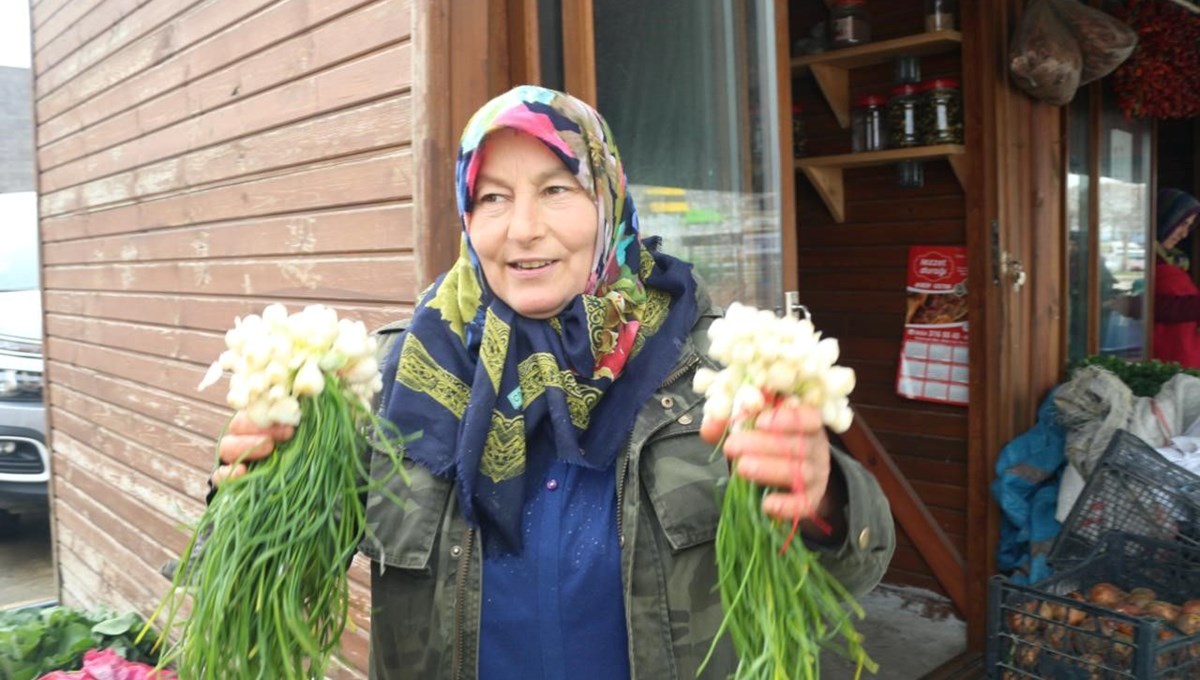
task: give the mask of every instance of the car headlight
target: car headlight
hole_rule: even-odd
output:
[[[39,372],[5,369],[0,371],[0,399],[31,399],[40,397],[43,389],[43,375]]]

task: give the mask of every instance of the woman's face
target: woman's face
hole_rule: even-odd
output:
[[[596,205],[566,167],[542,142],[527,134],[506,129],[489,134],[481,150],[483,154],[475,186],[473,211],[465,219],[468,233],[491,291],[522,316],[539,319],[552,318],[584,291],[592,271],[598,220]]]
[[[1162,242],[1163,247],[1167,249],[1172,249],[1188,235],[1197,217],[1194,213],[1181,222]]]

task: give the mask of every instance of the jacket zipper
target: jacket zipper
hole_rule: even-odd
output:
[[[700,357],[697,355],[692,355],[687,362],[677,368],[670,374],[666,378],[661,385],[661,387],[668,387],[700,363]]]
[[[463,622],[463,613],[467,576],[469,572],[474,537],[475,533],[473,528],[467,527],[466,536],[463,542],[464,546],[460,560],[456,582],[456,600],[454,614],[454,624],[455,636],[453,654],[454,679],[459,680],[463,677],[464,656],[463,652],[465,633]]]
[[[621,464],[616,493],[616,528],[618,536],[618,544],[619,548],[623,549],[625,541],[623,529],[623,502],[624,492],[628,470],[630,452],[627,451],[621,460]]]

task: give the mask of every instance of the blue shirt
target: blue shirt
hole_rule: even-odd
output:
[[[621,552],[617,537],[615,476],[612,469],[597,470],[564,463],[553,456],[530,454],[526,474],[534,488],[529,490],[523,520],[523,548],[520,555],[485,556],[483,567],[479,675],[482,680],[528,680],[572,678],[597,678],[627,680],[630,676],[621,575]]]

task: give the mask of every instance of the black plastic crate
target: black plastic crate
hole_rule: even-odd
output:
[[[1200,534],[1197,527],[1200,516],[1200,477],[1166,459],[1141,439],[1123,430],[1118,430],[1104,452],[1057,536],[1047,559],[1055,570],[1069,568],[1087,558],[1097,549],[1108,532],[1116,532],[1187,544],[1200,549]]]
[[[1033,586],[1016,585],[996,576],[989,584],[987,657],[988,677],[997,680],[1035,679],[1046,680],[1179,680],[1200,678],[1200,633],[1187,634],[1176,625],[1147,617],[1133,616],[1071,597],[1073,593],[1086,594],[1096,583],[1110,583],[1127,592],[1135,588],[1152,588],[1158,600],[1178,605],[1200,596],[1200,548],[1119,533],[1107,535],[1099,550],[1083,563]]]

